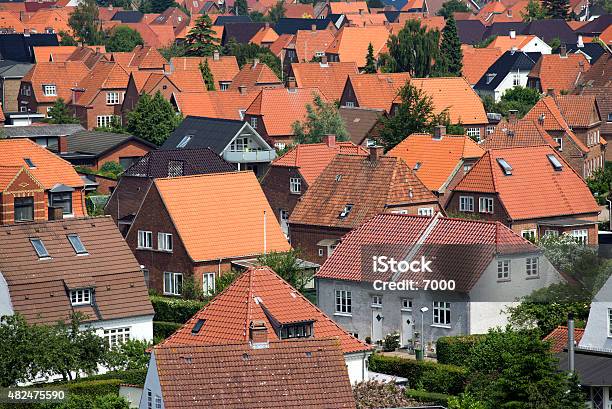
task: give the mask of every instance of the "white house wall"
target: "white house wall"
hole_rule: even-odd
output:
[[[522,51],[527,52],[539,52],[542,54],[551,54],[552,48],[545,42],[541,39],[535,36],[529,43],[522,47]]]
[[[514,87],[513,79],[515,71],[511,71],[496,88],[494,94],[495,101],[498,102],[500,101],[501,97],[505,91]],[[527,86],[528,75],[529,71],[518,71],[519,75],[519,85],[523,87]]]
[[[347,369],[349,377],[351,384],[353,384],[368,380],[368,375],[367,360],[370,353],[368,352],[360,352],[358,353],[344,354]]]
[[[155,396],[162,397],[162,404],[161,408],[164,409],[165,405],[164,404],[158,372],[156,364],[155,354],[153,350],[151,356],[142,395],[140,402],[139,409],[148,409],[148,391],[151,391],[152,400],[152,407],[155,407]]]
[[[14,312],[11,301],[8,284],[5,279],[1,272],[0,275],[0,317],[7,315],[13,315]]]
[[[585,331],[579,345],[580,348],[603,351],[612,351],[612,338],[610,334],[612,323],[609,322],[609,309],[612,309],[612,278],[609,278],[594,298],[591,304],[589,315]]]
[[[153,341],[153,318],[152,314],[147,316],[141,316],[119,319],[98,321],[81,325],[81,329],[88,328],[92,328],[96,330],[97,335],[103,337],[105,329],[121,328],[130,327],[130,339],[137,339],[147,341]]]

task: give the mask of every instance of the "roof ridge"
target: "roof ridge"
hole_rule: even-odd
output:
[[[249,170],[245,170],[243,171],[233,171],[219,172],[203,174],[188,175],[182,176],[165,177],[159,178],[152,178],[156,181],[159,181],[179,179],[198,178],[211,177],[220,176],[228,174],[234,175],[235,174],[247,174],[253,172]]]

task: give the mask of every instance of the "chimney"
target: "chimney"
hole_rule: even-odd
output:
[[[249,328],[249,339],[251,348],[256,349],[262,349],[268,347],[268,334],[266,326],[264,321],[259,320],[257,321],[251,321]]]
[[[512,9],[508,8],[510,9],[507,9],[507,15],[508,17],[512,17],[513,13],[512,14]]]
[[[214,61],[218,61],[220,59],[220,55],[219,50],[214,50],[213,55],[213,59]]]
[[[574,373],[575,363],[575,351],[574,328],[574,320],[573,313],[569,312],[568,317],[568,369],[570,373]]]
[[[363,11],[365,11],[363,9],[359,9],[359,15],[363,15]]]
[[[259,64],[260,60],[258,58],[254,58],[253,61],[252,67],[253,69]]]
[[[516,37],[516,31],[514,30],[510,30],[509,33],[510,38],[515,39]]]
[[[548,88],[547,91],[546,95],[552,97],[556,96],[555,95],[555,91],[554,88]]]
[[[240,85],[238,88],[240,95],[246,95],[247,93],[247,86],[245,85]]]
[[[173,65],[169,63],[165,63],[164,65],[163,63],[163,73],[166,75],[172,74],[173,70],[174,72]]]
[[[442,125],[436,125],[434,129],[433,139],[436,140],[442,140],[443,138],[446,134],[446,126]]]
[[[95,47],[95,51],[97,55],[98,54],[100,53],[100,47]]]
[[[518,110],[513,109],[508,111],[509,117],[508,119],[509,123],[515,123],[517,122],[517,118]]]
[[[296,82],[294,77],[289,77],[288,80],[288,89],[292,90],[296,88]]]
[[[584,46],[584,44],[582,35],[578,35],[577,46],[579,48],[583,48]]]
[[[29,37],[30,35],[30,29],[28,28],[24,28],[24,35],[25,37]]]
[[[565,44],[562,44],[559,49],[560,51],[560,57],[562,58],[566,58],[567,56],[567,49]]]
[[[265,22],[265,28],[268,29],[270,28],[270,23],[269,22]]]
[[[317,27],[316,24],[312,24],[311,27],[311,31],[317,31]]]
[[[377,162],[379,158],[383,156],[383,147],[379,146],[371,146],[369,149],[369,160],[372,162]]]
[[[539,115],[538,119],[538,123],[542,126],[544,125],[545,117],[546,117],[544,113],[543,113]]]
[[[85,90],[82,88],[72,88],[72,99],[73,103],[77,102],[80,97],[84,92]]]
[[[579,61],[579,70],[582,74],[583,73],[585,72],[584,61],[580,60],[582,61]]]
[[[58,145],[57,149],[59,154],[63,154],[68,152],[67,139],[68,138],[64,135],[60,135],[59,137],[58,135]]]
[[[323,138],[323,140],[327,147],[334,148],[336,147],[336,139],[335,135],[324,135]]]
[[[113,7],[112,2],[110,5],[109,3],[108,10],[111,11],[113,10]]]
[[[48,220],[62,220],[63,218],[63,208],[61,207],[48,207]]]
[[[328,59],[326,55],[325,55],[321,57],[321,62],[322,64],[326,64],[328,63]]]

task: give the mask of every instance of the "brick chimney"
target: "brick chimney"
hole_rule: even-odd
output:
[[[59,154],[63,154],[68,152],[68,148],[67,137],[64,135],[62,135],[58,137],[58,145],[57,149]]]
[[[545,121],[545,117],[546,117],[544,113],[543,113],[538,116],[538,121],[539,125],[543,126]]]
[[[328,147],[332,148],[336,147],[336,136],[334,135],[324,135],[323,137],[323,141]]]
[[[547,91],[546,95],[552,97],[556,96],[555,95],[555,91],[554,88],[548,88]]]
[[[220,58],[220,54],[218,50],[214,50],[213,55],[213,59],[214,61],[218,61]]]
[[[63,208],[61,207],[48,207],[48,220],[62,220],[63,218]]]
[[[383,147],[377,146],[371,146],[369,149],[369,160],[372,162],[377,162],[379,158],[383,156]]]
[[[253,349],[260,349],[268,347],[268,334],[266,326],[264,321],[259,320],[257,321],[251,321],[249,328],[249,338],[250,344]]]
[[[513,39],[517,38],[516,37],[516,31],[514,30],[510,30],[509,33],[509,37]]]
[[[446,134],[446,126],[442,125],[436,125],[434,129],[433,139],[436,140],[441,140]]]
[[[514,110],[514,109],[508,111],[509,118],[508,119],[509,123],[515,123],[517,122],[517,118],[518,110]]]
[[[317,27],[316,24],[312,24],[311,27],[311,31],[317,31]]]
[[[247,86],[245,85],[240,85],[238,88],[240,94],[242,95],[246,95],[247,93]]]
[[[565,44],[562,44],[559,49],[560,53],[560,57],[563,58],[567,58],[567,48]]]

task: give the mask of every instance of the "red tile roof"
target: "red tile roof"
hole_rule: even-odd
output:
[[[347,81],[347,86],[349,81],[356,97],[359,107],[366,108],[382,109],[389,113],[393,102],[397,96],[399,91],[411,77],[408,73],[395,73],[383,74],[379,73],[377,74],[368,74],[350,75]]]
[[[550,90],[554,90],[555,94],[559,94],[563,91],[571,91],[579,82],[583,74],[589,70],[590,66],[586,58],[583,54],[578,53],[574,54],[567,54],[565,58],[558,54],[542,55],[533,67],[528,75],[529,78],[539,78],[541,89],[544,93]]]
[[[239,69],[236,58],[235,56],[219,56],[219,60],[212,57],[175,57],[171,59],[171,64],[176,71],[181,71],[190,70],[199,72],[200,63],[204,64],[204,60],[208,60],[208,64],[211,71],[216,82],[231,82],[238,73]]]
[[[470,85],[475,85],[486,72],[491,65],[496,62],[499,57],[505,52],[498,48],[477,48],[467,45],[462,45],[463,59],[463,65],[462,74],[466,79]]]
[[[585,182],[553,148],[547,145],[541,146],[521,147],[489,150],[483,156],[454,188],[456,192],[463,191],[497,193],[502,204],[512,220],[518,220],[586,214],[599,212],[599,208]],[[506,176],[497,161],[498,158],[504,159],[512,168],[512,175]],[[563,166],[562,171],[556,171],[546,155],[553,155]]]
[[[91,104],[100,91],[109,89],[116,90],[126,89],[129,79],[129,73],[118,63],[107,61],[99,61],[85,77],[78,83],[76,87],[84,90],[84,92],[78,96],[77,100],[71,102],[76,105],[86,106]]]
[[[335,38],[331,30],[298,30],[295,36],[295,49],[298,62],[307,62],[312,60],[317,53],[324,53]]]
[[[23,77],[22,82],[31,82],[33,95],[38,103],[45,102],[52,103],[59,98],[63,98],[66,103],[71,99],[72,95],[71,89],[77,85],[89,72],[87,67],[82,61],[67,61],[65,62],[40,62],[34,65],[30,71]],[[57,95],[53,96],[45,96],[43,93],[43,85],[55,85]]]
[[[581,127],[585,128],[593,125],[593,113],[597,111],[597,103],[596,96],[592,95],[561,95],[555,97],[555,101],[566,122],[572,129],[576,127]]]
[[[568,326],[559,326],[544,338],[544,341],[548,341],[551,342],[551,353],[559,353],[564,351],[568,346]],[[574,328],[574,339],[576,344],[579,344],[584,334],[585,329],[581,328]]]
[[[270,68],[264,63],[247,63],[242,68],[234,77],[230,86],[229,90],[238,90],[240,86],[246,86],[246,89],[249,93],[265,87],[282,87],[283,84],[271,68]]]
[[[322,90],[326,96],[333,101],[340,101],[347,77],[352,74],[358,74],[357,65],[353,62],[342,62],[320,63],[315,62],[313,63],[295,63],[291,64],[291,69],[293,73],[298,87],[303,88],[312,88],[317,87]]]
[[[127,70],[138,69],[145,70],[149,70],[153,69],[162,70],[167,62],[164,57],[160,54],[158,50],[150,46],[138,45],[130,52],[115,52],[111,53],[111,61],[115,61],[122,65]]]
[[[192,92],[187,93],[182,92],[174,96],[176,102],[179,110],[184,116],[194,116],[229,119],[242,119],[240,112],[246,110],[260,93],[252,92],[243,94],[238,91],[231,91],[216,91]]]
[[[251,321],[264,321],[268,330],[268,340],[279,340],[270,321],[280,323],[292,323],[306,321],[314,321],[314,335],[315,339],[326,338],[338,338],[344,354],[370,350],[371,347],[349,334],[273,271],[268,267],[251,267],[241,275],[225,290],[214,298],[209,304],[199,311],[177,331],[163,342],[163,346],[194,345],[204,345],[241,342],[247,344],[249,337],[248,328]],[[192,333],[193,326],[201,319],[206,320],[197,335]]]
[[[523,120],[509,122],[504,120],[497,125],[495,131],[491,134],[486,136],[486,139],[482,142],[481,147],[486,149],[547,145],[557,148],[559,145],[537,122],[529,119],[521,119]]]
[[[349,27],[345,26],[340,29],[335,38],[326,51],[328,54],[334,54],[339,56],[339,61],[346,62],[355,62],[359,68],[366,66],[366,58],[369,44],[372,43],[375,58],[379,55],[380,51],[385,45],[389,37],[389,31],[386,26]]]
[[[335,2],[329,2],[330,12],[333,14],[352,14],[367,13],[369,12],[367,2],[363,1],[339,1]]]

